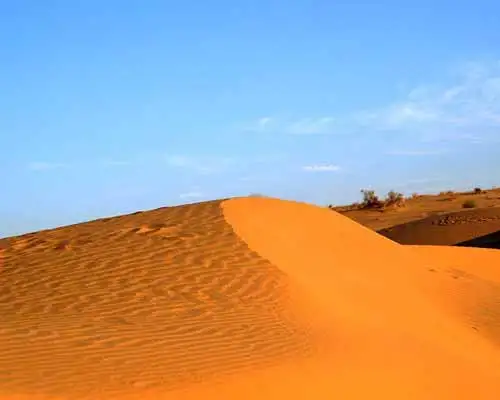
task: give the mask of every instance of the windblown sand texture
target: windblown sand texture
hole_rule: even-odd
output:
[[[311,205],[266,198],[239,198],[160,209],[65,227],[2,240],[3,260],[0,278],[0,399],[61,399],[327,399],[498,399],[500,388],[500,331],[496,327],[499,308],[499,256],[496,250],[460,248],[462,262],[455,265],[453,251],[436,251],[418,246],[402,246],[337,213]],[[482,270],[474,271],[475,256],[468,250],[481,251]],[[459,270],[467,279],[467,285],[455,277]]]

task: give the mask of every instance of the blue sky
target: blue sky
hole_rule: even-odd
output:
[[[363,3],[326,1],[106,1],[18,1],[0,4],[0,175],[3,191],[0,202],[0,237],[112,215],[195,201],[255,193],[322,204],[342,204],[360,199],[360,188],[373,188],[381,192],[393,189],[408,193],[500,184],[500,3],[493,1],[384,1]]]

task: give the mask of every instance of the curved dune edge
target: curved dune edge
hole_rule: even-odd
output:
[[[426,298],[419,288],[427,286],[414,281],[423,278],[421,264],[403,247],[364,229],[348,219],[328,210],[299,203],[270,199],[241,198],[228,200],[222,204],[224,215],[235,231],[251,248],[302,284],[314,306],[309,312],[330,343],[331,352],[325,351],[313,367],[315,378],[308,378],[305,372],[290,377],[289,381],[301,382],[320,398],[335,394],[343,398],[365,398],[369,397],[430,399],[495,398],[500,388],[499,358],[497,349],[466,326],[465,321],[458,321],[434,306],[432,297]],[[323,377],[322,385],[316,381],[318,376]],[[269,381],[271,388],[277,382]]]
[[[91,328],[112,327],[112,335],[90,344],[85,353],[69,352],[73,347],[61,340],[53,349],[20,319],[13,318],[14,336],[9,337],[9,327],[0,331],[0,348],[3,338],[16,340],[17,350],[10,354],[18,365],[42,361],[24,338],[16,333],[17,328],[46,347],[57,368],[82,356],[108,355],[123,360],[115,366],[121,368],[125,361],[143,362],[136,383],[147,383],[159,373],[175,373],[177,369],[207,367],[227,370],[226,350],[250,328],[256,344],[265,344],[273,351],[261,353],[272,364],[260,365],[253,358],[259,347],[250,353],[240,346],[230,350],[235,373],[220,376],[201,384],[189,384],[179,390],[137,387],[128,393],[94,393],[89,397],[72,395],[56,396],[26,394],[3,396],[0,384],[0,400],[139,399],[317,399],[330,398],[353,399],[375,398],[394,399],[496,399],[500,388],[500,360],[497,347],[469,326],[462,313],[442,304],[443,283],[432,270],[447,268],[431,255],[395,243],[332,211],[300,203],[264,198],[238,198],[163,209],[87,224],[85,228],[62,228],[63,236],[75,234],[68,251],[73,245],[76,253],[53,252],[55,233],[20,240],[17,252],[27,256],[22,262],[40,262],[39,257],[49,254],[52,267],[40,283],[37,265],[17,271],[10,282],[17,290],[15,299],[33,323],[45,324],[42,330],[72,329],[73,334],[87,334],[77,329],[82,319]],[[176,290],[178,276],[197,304],[197,314],[186,313],[193,303],[180,299],[175,307],[158,291]],[[50,319],[59,314],[40,313],[39,306],[55,306],[72,316],[74,306],[79,310],[78,319]],[[100,289],[107,278],[122,295],[109,308],[108,289]],[[78,366],[93,379],[105,365],[95,361]],[[65,286],[64,296],[46,300],[41,291],[59,285]],[[84,375],[73,374],[69,376],[81,392],[90,386]],[[101,316],[100,301],[105,310],[125,317],[125,321]],[[6,283],[15,268],[10,254],[6,259]],[[213,290],[226,292],[229,304],[213,298]],[[0,374],[9,359],[9,353],[0,352]],[[82,282],[92,283],[84,293],[72,285]],[[180,333],[170,336],[161,327],[169,327]],[[176,352],[177,368],[172,366],[172,351]],[[101,300],[88,307],[92,295]],[[29,287],[15,286],[16,282],[27,282]],[[117,338],[116,348],[106,346]],[[241,362],[247,363],[251,368],[240,369]],[[182,313],[172,318],[176,306]],[[85,230],[86,242],[78,242]],[[132,296],[136,291],[147,300]],[[183,361],[183,353],[194,361]],[[304,346],[313,350],[303,354]],[[282,355],[292,350],[290,358]],[[154,371],[158,362],[162,369]],[[36,258],[28,257],[34,250]]]

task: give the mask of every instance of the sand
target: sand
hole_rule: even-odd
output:
[[[389,399],[497,399],[500,392],[500,332],[494,327],[498,320],[498,250],[434,248],[400,245],[333,211],[301,203],[265,198],[239,198],[160,209],[60,228],[2,240],[3,260],[0,278],[0,399],[266,399],[380,398]],[[477,258],[471,250],[480,252],[481,268],[474,270]],[[469,280],[454,278],[458,270]]]
[[[432,272],[436,275],[434,279],[427,282],[428,288],[432,287],[431,293],[437,295],[435,304],[447,306],[447,311],[455,314],[483,336],[500,348],[500,251],[487,249],[444,246],[408,246],[408,248],[427,258],[439,260],[439,265]]]

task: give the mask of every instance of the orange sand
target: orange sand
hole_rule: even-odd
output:
[[[500,330],[496,329],[500,307],[498,297],[500,256],[497,250],[455,249],[400,245],[330,210],[299,203],[265,198],[241,198],[161,209],[46,231],[4,240],[4,264],[0,274],[0,399],[131,399],[367,399],[497,399],[500,392]]]

